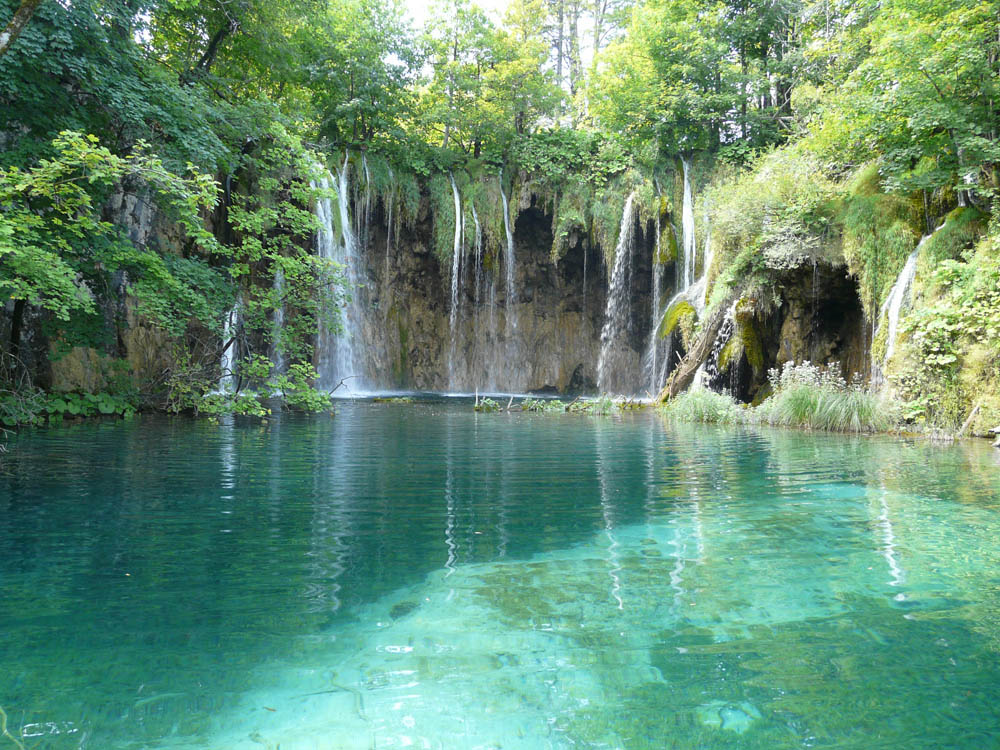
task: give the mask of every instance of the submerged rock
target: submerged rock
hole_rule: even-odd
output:
[[[750,703],[745,701],[734,703],[719,700],[715,700],[698,708],[697,713],[699,720],[703,725],[742,734],[748,730],[754,721],[763,717],[760,711]]]

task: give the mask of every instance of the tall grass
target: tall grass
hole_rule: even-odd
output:
[[[749,411],[742,407],[728,394],[722,394],[700,387],[696,387],[680,394],[662,407],[662,412],[672,418],[683,422],[725,424],[737,424],[747,421]]]
[[[840,376],[835,365],[824,368],[805,362],[798,365],[787,362],[782,370],[772,370],[769,375],[774,394],[755,410],[760,421],[771,424],[841,432],[883,432],[892,430],[900,424],[901,410],[897,402],[872,390],[858,382],[848,383]]]
[[[755,408],[744,408],[728,395],[697,388],[682,394],[661,407],[664,414],[679,421],[724,424],[756,423],[840,432],[886,432],[897,428],[901,422],[902,409],[898,402],[872,391],[860,383],[848,383],[837,373],[835,365],[824,368],[805,362],[798,365],[787,362],[782,370],[771,370],[769,376],[773,395]]]

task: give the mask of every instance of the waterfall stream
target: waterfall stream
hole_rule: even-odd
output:
[[[362,390],[366,383],[362,357],[355,347],[362,343],[361,332],[362,311],[358,298],[359,285],[363,275],[357,239],[353,228],[350,207],[349,155],[345,155],[344,161],[337,173],[335,190],[338,204],[339,226],[334,217],[331,198],[325,196],[317,200],[315,209],[320,228],[317,234],[317,251],[320,257],[333,261],[342,268],[348,284],[349,301],[341,307],[340,331],[321,325],[317,346],[317,366],[321,387],[328,389],[337,388],[342,381],[348,391]],[[313,186],[326,190],[330,189],[333,178],[329,174]]]
[[[503,186],[503,174],[501,169],[499,176],[499,187],[502,201],[504,225],[506,237],[506,292],[507,296],[506,303],[506,323],[508,340],[517,328],[516,296],[516,273],[514,241],[510,218],[509,202]]]
[[[916,273],[917,262],[922,246],[933,234],[924,235],[908,257],[880,310],[879,317],[879,324],[875,330],[873,338],[878,335],[882,327],[882,321],[884,317],[887,326],[886,341],[886,350],[881,362],[876,362],[873,355],[872,362],[872,380],[877,383],[881,383],[884,378],[884,369],[889,363],[894,353],[900,317],[904,304],[909,302],[909,295]]]
[[[713,259],[708,201],[705,202],[705,224],[701,275],[696,278],[697,266],[697,240],[695,231],[693,194],[690,178],[690,161],[682,157],[683,177],[683,190],[681,238],[676,292],[664,306],[657,303],[660,289],[655,262],[653,266],[654,312],[646,358],[646,370],[649,374],[650,391],[654,394],[660,390],[668,378],[672,366],[669,342],[665,345],[665,355],[660,357],[657,350],[660,345],[658,334],[664,319],[669,310],[682,301],[689,303],[700,316],[706,307],[708,275]],[[704,380],[704,374],[700,370],[696,377],[698,381]],[[657,234],[657,244],[661,240]]]
[[[282,341],[283,331],[285,320],[285,309],[284,298],[286,281],[283,270],[279,267],[275,272],[272,286],[277,304],[273,313],[271,337],[271,359],[277,373],[283,373],[287,367],[284,353],[285,348]]]
[[[893,286],[882,310],[886,314],[887,322],[887,338],[886,351],[883,361],[883,366],[889,362],[895,350],[895,344],[901,310],[904,303],[908,298],[908,294],[915,276],[917,260],[919,253],[920,245],[909,256]],[[927,239],[926,235],[921,243]]]
[[[222,336],[223,348],[220,360],[220,379],[218,385],[219,392],[230,392],[234,390],[234,376],[233,367],[235,359],[234,354],[236,347],[234,332],[236,327],[238,312],[238,302],[226,315],[223,324],[223,332]]]
[[[634,191],[627,197],[623,210],[606,307],[604,324],[601,335],[601,346],[598,367],[598,387],[601,393],[608,393],[613,389],[622,389],[623,383],[621,376],[626,368],[622,350],[627,348],[626,336],[630,317],[630,296],[629,291],[632,268],[632,258],[635,242],[636,207]]]
[[[679,290],[685,290],[694,284],[697,247],[695,231],[692,191],[689,174],[690,164],[688,159],[682,157],[683,177],[682,230],[682,247],[683,255],[682,276],[679,286]]]
[[[457,344],[457,331],[460,302],[459,294],[461,265],[463,231],[463,219],[460,195],[453,175],[449,174],[454,199],[455,217],[455,225],[453,255],[451,273],[451,292],[449,322],[450,339],[449,354],[449,388],[454,391],[455,385],[455,360]]]

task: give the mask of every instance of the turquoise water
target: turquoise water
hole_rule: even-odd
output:
[[[984,748],[1000,746],[1000,467],[988,445],[941,446],[895,438],[848,438],[787,431],[738,431],[667,425],[651,414],[616,416],[475,414],[467,401],[409,404],[343,403],[335,418],[284,417],[267,426],[148,418],[25,432],[0,468],[0,705],[9,716],[4,748],[178,748],[314,750],[389,748]]]

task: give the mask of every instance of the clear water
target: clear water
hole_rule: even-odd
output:
[[[342,403],[335,418],[285,418],[265,426],[150,419],[24,432],[3,462],[0,490],[0,697],[12,736],[29,748],[369,749],[374,748],[988,748],[1000,744],[1000,465],[988,446],[945,447],[893,438],[857,438],[670,426],[649,413],[605,418],[569,415],[474,414],[466,401],[408,404]],[[0,749],[17,745],[0,735]]]

